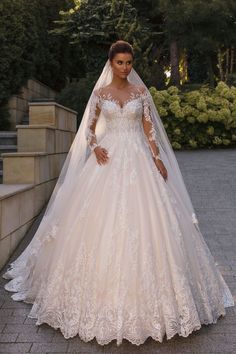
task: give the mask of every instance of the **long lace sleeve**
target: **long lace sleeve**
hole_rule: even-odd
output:
[[[147,90],[142,88],[142,93],[141,93],[143,105],[143,114],[142,119],[143,129],[146,136],[148,140],[149,145],[152,155],[155,160],[161,159],[158,144],[157,136],[155,128],[153,122],[153,120],[150,107],[150,103]]]
[[[86,138],[89,146],[92,152],[97,146],[98,146],[95,131],[97,121],[99,117],[101,109],[100,108],[100,102],[98,90],[95,90],[92,94],[91,100],[91,104],[89,114],[88,124],[86,130]]]

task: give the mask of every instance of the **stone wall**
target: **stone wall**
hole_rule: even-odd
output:
[[[37,80],[29,79],[26,85],[20,91],[17,95],[12,96],[8,103],[10,118],[11,127],[10,130],[16,130],[16,125],[21,123],[23,117],[28,115],[28,102],[33,99],[54,99],[56,95],[56,92]]]
[[[29,104],[29,125],[16,125],[18,140],[17,152],[11,153],[3,153],[3,183],[0,187],[0,268],[6,263],[18,244],[24,236],[26,232],[49,199],[57,180],[66,157],[76,133],[76,112],[60,105],[54,102],[38,102]]]

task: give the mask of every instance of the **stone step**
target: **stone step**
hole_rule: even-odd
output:
[[[17,152],[17,145],[10,145],[4,144],[0,144],[0,155],[1,153],[12,152]]]
[[[13,131],[14,132],[10,131],[1,131],[0,134],[0,145],[16,145],[17,143],[17,132]]]
[[[32,98],[34,99],[30,99],[29,102],[41,102],[39,103],[44,102],[55,102],[55,98]]]
[[[24,183],[39,184],[54,179],[58,177],[68,152],[62,153],[58,153],[36,152],[14,152],[12,153],[3,153],[2,157],[4,161],[3,176],[3,184],[20,184]]]
[[[0,184],[4,183],[3,182],[3,159],[0,155]]]
[[[3,182],[3,158],[1,157],[1,153],[12,152],[16,152],[17,150],[17,132],[15,131],[0,131],[0,184],[4,183]]]
[[[21,125],[28,125],[29,123],[29,116],[28,115],[24,115],[21,121]]]

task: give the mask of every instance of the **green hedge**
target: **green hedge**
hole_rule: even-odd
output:
[[[188,92],[182,92],[177,88],[172,86],[165,90],[159,91],[154,87],[149,88],[158,111],[161,117],[169,138],[174,149],[187,149],[221,147],[232,146],[236,146],[236,87],[233,86],[229,87],[223,82],[219,82],[215,89],[211,89],[207,86],[203,86],[199,89]]]

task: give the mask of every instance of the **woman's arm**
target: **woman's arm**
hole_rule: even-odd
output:
[[[142,120],[144,132],[148,140],[150,149],[155,163],[157,167],[164,179],[165,180],[167,180],[168,173],[161,159],[158,143],[157,134],[155,129],[151,112],[150,103],[148,93],[145,87],[142,90],[143,112]]]
[[[160,160],[160,152],[159,150],[157,136],[153,121],[151,114],[150,103],[149,104],[148,94],[145,88],[142,88],[143,113],[142,119],[143,129],[145,134],[148,140],[150,149],[154,160]]]
[[[98,146],[95,131],[97,122],[101,111],[100,107],[99,96],[97,90],[95,90],[92,95],[91,100],[91,104],[90,108],[89,115],[88,123],[86,131],[86,138],[89,146],[92,152],[97,146]]]
[[[104,148],[97,144],[97,138],[95,132],[96,126],[101,110],[100,103],[100,99],[98,90],[94,90],[94,91],[91,98],[91,103],[89,115],[88,123],[86,131],[86,138],[91,151],[94,151],[98,164],[102,164],[107,163],[108,159],[108,151]]]

